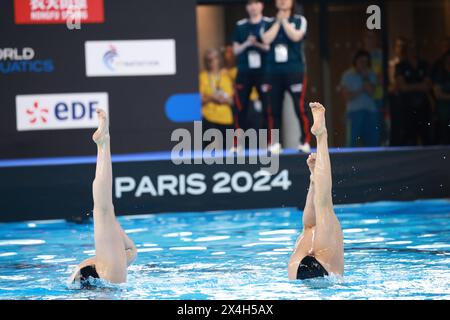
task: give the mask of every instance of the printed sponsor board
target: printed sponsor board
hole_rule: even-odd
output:
[[[89,77],[102,76],[106,77],[111,76],[140,76],[163,75],[171,75],[176,74],[176,59],[175,40],[171,39],[163,40],[132,40],[110,41],[85,41],[86,75]]]
[[[81,23],[104,23],[104,4],[103,0],[14,0],[15,24],[65,24],[75,13],[79,18]]]
[[[105,91],[95,93],[76,93],[52,94],[20,95],[16,96],[16,122],[18,131],[46,130],[65,129],[71,129],[94,128],[98,127],[98,122],[95,109],[99,107],[108,112],[108,95]]]

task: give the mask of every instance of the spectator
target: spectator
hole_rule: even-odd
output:
[[[379,46],[377,34],[372,31],[368,31],[365,36],[364,41],[364,50],[370,53],[371,61],[371,69],[377,77],[377,83],[373,97],[378,109],[381,110],[383,106],[383,53]]]
[[[348,121],[347,141],[348,146],[355,147],[359,145],[366,146],[378,146],[379,144],[378,111],[373,97],[377,83],[377,78],[374,72],[371,71],[371,60],[370,53],[364,50],[360,50],[354,55],[353,62],[353,67],[346,71],[343,75],[341,80],[341,84],[346,102],[347,121]]]
[[[223,54],[224,68],[227,72],[234,85],[236,79],[238,70],[236,64],[236,59],[235,55],[233,51],[233,47],[229,45],[228,45],[224,47]]]
[[[398,37],[395,42],[394,51],[394,57],[389,62],[389,68],[388,72],[389,84],[388,89],[389,95],[388,99],[390,115],[390,146],[400,146],[405,144],[405,130],[404,115],[405,111],[397,83],[395,79],[395,70],[397,65],[402,61],[406,59],[407,49],[407,43],[406,39],[402,37]]]
[[[295,14],[295,0],[275,0],[275,4],[278,11],[277,16],[270,21],[266,26],[266,30],[262,37],[264,43],[270,45],[270,49],[267,55],[266,67],[266,71],[268,79],[268,85],[264,86],[269,92],[270,104],[268,108],[270,129],[277,129],[281,131],[281,120],[283,103],[285,91],[288,91],[294,102],[294,109],[300,124],[301,134],[298,150],[308,153],[310,152],[310,142],[309,122],[304,105],[304,101],[306,89],[306,64],[304,50],[304,40],[307,30],[307,21],[304,16]],[[270,151],[276,153],[283,151],[281,143],[271,143]]]
[[[434,81],[435,77],[446,67],[444,65],[445,61],[444,61],[447,55],[450,51],[450,38],[447,38],[442,41],[441,46],[441,50],[440,55],[436,60],[432,67],[431,72],[431,76]]]
[[[436,69],[435,79],[434,84],[434,91],[437,102],[437,109],[439,124],[440,143],[446,145],[450,144],[450,52],[446,52],[448,53],[443,57],[442,62],[440,65],[440,69]]]
[[[202,99],[202,114],[203,118],[202,122],[204,132],[208,129],[213,128],[220,130],[225,138],[225,130],[229,128],[233,130],[233,118],[231,106],[233,93],[232,82],[228,75],[227,71],[221,67],[222,64],[219,50],[213,49],[208,49],[204,55],[204,59],[206,70],[201,72],[199,78],[199,86]]]
[[[431,82],[429,78],[429,71],[428,64],[423,60],[419,58],[417,48],[414,42],[409,42],[407,46],[407,52],[406,59],[397,64],[395,72],[396,82],[401,97],[401,101],[403,105],[405,126],[405,145],[417,145],[419,138],[422,144],[427,145],[431,144],[431,108],[428,95],[431,88]]]
[[[250,101],[248,101],[248,107],[245,111],[245,116],[238,110],[236,100],[237,95],[235,82],[238,75],[238,69],[236,65],[236,58],[233,46],[227,45],[224,50],[223,55],[225,70],[227,71],[228,75],[232,81],[235,90],[234,97],[234,103],[232,107],[234,119],[234,125],[236,129],[241,128],[245,130],[249,128],[259,129],[261,126],[261,122],[262,108],[261,104],[256,87],[253,87],[250,96]],[[234,140],[235,145],[229,150],[232,152],[237,152],[242,149],[242,146],[237,146],[238,140]],[[241,116],[241,124],[239,122],[239,116]],[[242,123],[242,122],[246,121],[243,125]]]
[[[226,46],[224,53],[225,68],[228,72],[229,76],[232,80],[235,91],[233,108],[234,120],[235,127],[245,129],[251,128],[258,129],[263,125],[262,112],[262,104],[259,97],[257,87],[254,86],[251,91],[245,115],[242,114],[238,109],[236,105],[237,100],[237,96],[236,79],[238,75],[238,69],[236,65],[236,58],[234,54],[233,46]],[[241,124],[239,121],[239,115],[241,115]],[[232,150],[237,151],[234,147]],[[260,91],[260,86],[258,88]]]
[[[263,76],[265,60],[265,56],[270,47],[262,42],[261,36],[269,19],[263,16],[264,5],[262,0],[248,0],[246,7],[248,18],[240,20],[236,24],[233,37],[233,49],[238,61],[237,65],[238,71],[235,87],[235,103],[238,113],[238,119],[237,123],[240,128],[245,129],[255,127],[251,125],[252,119],[248,119],[251,101],[257,101],[263,94],[261,90],[263,82]],[[268,126],[263,123],[263,127]]]
[[[407,46],[408,42],[406,38],[402,37],[397,37],[395,41],[394,48],[394,57],[389,60],[388,73],[389,86],[388,88],[389,92],[398,92],[398,88],[396,84],[395,77],[395,72],[397,64],[406,59],[407,55]]]
[[[377,108],[377,113],[379,117],[378,121],[378,125],[380,130],[380,137],[382,141],[386,141],[386,145],[388,139],[387,137],[385,121],[384,120],[385,111],[384,104],[384,88],[383,84],[384,82],[383,59],[383,52],[379,46],[379,38],[378,34],[374,31],[367,31],[364,38],[364,49],[370,53],[371,59],[371,69],[375,74],[377,78],[377,83],[373,97]]]

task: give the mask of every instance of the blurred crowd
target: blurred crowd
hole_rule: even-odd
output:
[[[283,124],[281,118],[286,91],[292,99],[301,134],[298,143],[298,150],[310,153],[310,115],[304,101],[307,83],[307,68],[304,50],[304,41],[307,31],[307,21],[305,17],[295,13],[295,0],[274,0],[278,14],[271,18],[263,16],[264,4],[258,0],[248,0],[246,7],[248,17],[237,22],[234,30],[233,44],[221,49],[208,49],[204,54],[204,70],[199,75],[204,130],[214,128],[224,131],[229,128],[281,130]],[[346,105],[346,123],[347,147],[388,145],[395,146],[450,144],[450,62],[449,41],[443,42],[441,55],[433,62],[423,60],[414,41],[403,38],[396,38],[393,57],[386,63],[375,32],[367,32],[364,38],[363,45],[353,56],[352,64],[342,75],[339,87]],[[283,139],[278,142],[269,141],[270,152],[282,152]]]
[[[450,144],[450,61],[449,40],[443,42],[441,55],[431,64],[420,56],[419,51],[414,41],[401,37],[395,40],[394,55],[388,62],[388,81],[386,95],[384,91],[383,56],[373,33],[368,33],[364,42],[364,48],[356,52],[353,58],[352,65],[342,76],[340,87],[346,102],[347,122],[347,145],[352,147],[357,146],[377,146],[381,145],[402,146]]]
[[[308,115],[304,103],[304,94],[306,90],[306,64],[304,50],[304,40],[307,30],[307,22],[304,16],[295,14],[295,0],[274,0],[278,11],[276,16],[271,18],[263,16],[264,3],[260,0],[248,0],[246,7],[248,17],[237,22],[235,27],[232,46],[225,49],[223,53],[216,49],[207,50],[204,55],[205,70],[200,74],[200,89],[203,104],[202,111],[204,128],[214,128],[224,131],[228,128],[255,129],[268,129],[270,134],[274,128],[281,133],[282,121],[281,121],[285,92],[289,93],[294,102],[296,116],[300,125],[301,133],[298,143],[298,150],[310,153],[310,132]],[[282,137],[280,133],[280,140],[269,138],[268,147],[271,152],[278,153],[282,151]]]
[[[415,145],[450,144],[450,41],[446,40],[442,42],[441,55],[430,64],[420,56],[418,48],[414,41],[403,38],[398,38],[395,43],[395,55],[389,62],[389,76],[388,99],[391,123],[390,138],[390,146]]]

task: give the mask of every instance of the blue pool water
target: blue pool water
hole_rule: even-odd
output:
[[[450,299],[450,200],[434,200],[403,203],[384,202],[371,204],[336,206],[336,212],[343,227],[345,246],[345,276],[291,282],[287,278],[287,262],[301,226],[301,212],[290,208],[244,211],[149,215],[120,217],[119,221],[138,247],[138,258],[129,271],[128,283],[121,285],[104,284],[92,290],[76,290],[68,288],[66,281],[76,263],[94,254],[92,224],[79,225],[59,220],[0,224],[0,299]]]

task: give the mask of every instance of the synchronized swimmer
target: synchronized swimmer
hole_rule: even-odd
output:
[[[297,240],[288,265],[288,279],[305,279],[325,276],[331,274],[342,275],[344,270],[343,239],[341,227],[333,209],[331,188],[332,188],[331,164],[328,150],[327,133],[325,118],[325,109],[320,103],[314,102],[309,104],[312,112],[314,123],[311,130],[317,141],[317,153],[312,153],[307,160],[307,164],[311,173],[309,188],[303,213],[303,231]],[[97,158],[95,179],[93,183],[95,256],[85,260],[78,265],[69,279],[69,283],[78,283],[82,285],[88,283],[90,277],[103,279],[112,283],[124,283],[127,279],[127,267],[136,259],[137,251],[133,242],[126,234],[116,219],[112,198],[112,169],[108,118],[105,111],[97,109],[99,127],[92,137],[97,146]]]
[[[289,279],[304,279],[324,276],[331,274],[342,275],[344,270],[343,236],[339,221],[333,210],[332,195],[332,181],[331,166],[328,148],[327,133],[325,117],[325,109],[320,103],[314,102],[310,104],[314,122],[310,132],[317,138],[317,153],[312,153],[307,160],[307,164],[311,173],[309,188],[303,213],[303,231],[296,242],[295,248],[288,265],[288,273]]]
[[[116,219],[112,198],[112,167],[110,145],[109,125],[107,116],[105,110],[97,109],[97,113],[99,121],[99,127],[92,137],[97,146],[97,158],[95,178],[93,184],[93,199],[94,203],[93,216],[94,224],[95,256],[85,260],[79,264],[74,272],[69,279],[69,283],[77,282],[83,284],[88,283],[90,277],[103,279],[112,283],[122,283],[126,282],[127,276],[127,267],[136,259],[137,251],[133,242],[126,234]]]

